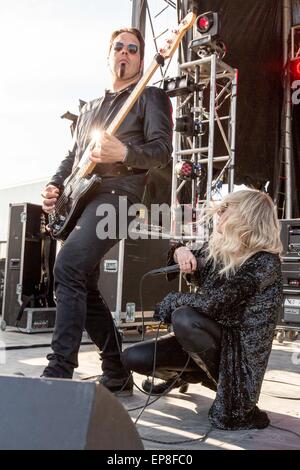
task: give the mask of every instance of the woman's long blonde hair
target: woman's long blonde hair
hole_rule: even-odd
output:
[[[208,248],[209,252],[208,259],[213,260],[214,266],[221,264],[220,274],[229,276],[250,257],[254,254],[260,251],[265,251],[279,255],[282,251],[282,244],[280,238],[280,228],[274,204],[271,198],[265,193],[255,190],[241,190],[229,194],[219,203],[212,208],[206,210],[207,215],[211,217],[227,208],[230,209],[227,220],[222,224],[223,232],[221,235],[215,227],[210,239]]]

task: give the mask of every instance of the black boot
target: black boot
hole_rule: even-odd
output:
[[[182,393],[186,393],[188,389],[189,384],[183,380],[179,378],[178,377],[177,381],[176,377],[172,378],[155,385],[153,384],[152,383],[152,379],[146,378],[142,383],[142,389],[147,393],[153,395],[162,395],[166,394],[175,388],[179,388],[179,392]]]
[[[104,386],[111,392],[119,396],[131,396],[133,393],[133,379],[132,375],[121,377],[110,377],[104,374],[98,377],[96,381]]]
[[[209,355],[207,352],[204,360],[201,356],[202,353],[196,353],[188,351],[187,351],[190,356],[193,360],[206,374],[210,382],[216,386],[217,384],[218,370],[219,366],[215,362],[211,360]]]
[[[48,378],[55,378],[72,379],[73,375],[74,368],[74,364],[67,361],[63,356],[53,353],[46,355],[49,362],[42,374],[41,377]]]

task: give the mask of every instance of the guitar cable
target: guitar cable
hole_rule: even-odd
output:
[[[143,390],[134,382],[134,386],[140,391],[144,394],[149,396],[148,397],[145,405],[135,408],[126,410],[129,411],[134,411],[139,409],[143,409],[142,410],[138,417],[136,423],[140,417],[145,409],[153,403],[157,401],[161,396],[165,396],[173,387],[177,381],[183,374],[189,362],[190,358],[189,357],[182,371],[178,374],[169,388],[150,402],[151,397],[151,393],[154,383],[156,365],[156,361],[157,343],[160,331],[160,328],[163,322],[160,320],[157,331],[155,339],[153,358],[154,362],[153,363],[152,379],[150,392],[148,393]],[[142,339],[134,343],[139,343],[145,341],[145,337],[144,333],[145,327],[145,319],[143,305],[143,283],[146,277],[155,275],[164,274],[168,272],[175,272],[179,271],[179,265],[171,265],[173,266],[165,267],[161,268],[150,271],[144,274],[140,280],[139,286],[140,302],[142,318]],[[119,335],[120,333],[114,321],[113,324],[115,337],[120,357],[122,362],[122,349],[119,342]],[[116,397],[124,391],[132,374],[127,370],[125,365],[123,364],[124,369],[129,373],[128,378],[123,385],[119,392],[115,393]],[[85,377],[83,380],[88,380],[99,377],[99,374],[94,376]]]

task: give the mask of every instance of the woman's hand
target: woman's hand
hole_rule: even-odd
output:
[[[181,272],[188,274],[189,274],[193,272],[197,269],[197,261],[195,257],[192,253],[187,247],[183,246],[176,249],[174,253],[174,261],[179,264]]]

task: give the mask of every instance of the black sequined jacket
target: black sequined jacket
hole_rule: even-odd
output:
[[[186,305],[199,309],[204,314],[218,322],[222,327],[221,354],[216,398],[209,412],[209,419],[214,426],[223,429],[247,429],[253,427],[266,427],[258,422],[266,413],[260,412],[256,405],[258,401],[263,379],[271,349],[279,309],[282,303],[282,286],[281,265],[279,256],[266,252],[258,252],[250,258],[232,275],[228,278],[219,275],[220,266],[214,269],[212,262],[206,262],[204,249],[195,253],[198,263],[198,267],[194,281],[199,285],[199,291],[195,293],[169,293],[160,304],[160,315],[164,318],[178,307]]]

